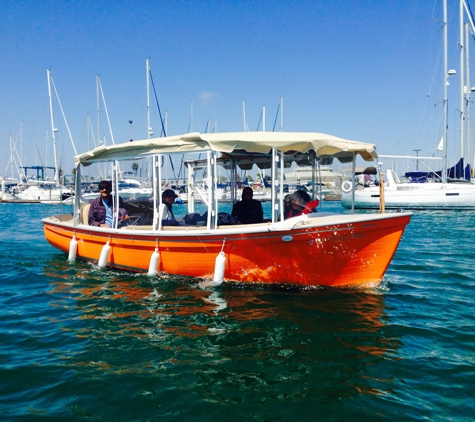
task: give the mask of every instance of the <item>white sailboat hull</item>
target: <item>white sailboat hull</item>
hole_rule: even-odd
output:
[[[61,201],[64,195],[71,195],[72,193],[70,189],[62,187],[35,186],[30,186],[25,190],[13,196],[13,200],[19,200],[27,202],[54,201]]]
[[[153,193],[151,188],[138,189],[132,188],[131,189],[119,190],[119,194],[123,200],[132,199],[138,200],[141,199],[146,199],[150,198]],[[89,202],[98,197],[99,197],[99,192],[94,192],[90,193],[82,194],[82,198],[87,202]],[[114,194],[114,192],[111,193]]]
[[[400,183],[402,184],[384,190],[384,199],[386,208],[422,209],[475,209],[475,185],[468,183]],[[380,189],[378,185],[355,190],[355,208],[360,209],[376,209],[380,207]],[[345,208],[351,208],[352,200],[352,191],[342,193],[341,205]]]

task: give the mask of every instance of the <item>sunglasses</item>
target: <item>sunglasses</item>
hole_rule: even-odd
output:
[[[101,191],[106,190],[108,190],[108,191],[112,189],[109,187],[99,187],[100,192]]]

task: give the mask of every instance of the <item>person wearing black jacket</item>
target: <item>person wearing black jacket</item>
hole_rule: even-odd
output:
[[[262,206],[260,201],[253,199],[253,190],[249,187],[244,187],[242,194],[242,200],[234,204],[231,216],[238,218],[241,224],[248,224],[259,223],[263,222],[263,211]]]

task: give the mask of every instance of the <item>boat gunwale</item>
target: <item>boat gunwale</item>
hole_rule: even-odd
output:
[[[414,214],[410,211],[369,214],[364,213],[358,214],[318,213],[306,214],[279,222],[274,223],[270,222],[242,225],[220,225],[213,229],[209,229],[205,226],[171,226],[163,227],[159,230],[139,229],[147,226],[129,226],[117,229],[105,228],[81,224],[74,226],[72,216],[68,214],[69,219],[61,221],[55,216],[47,217],[41,220],[45,226],[47,224],[65,228],[69,231],[87,232],[106,237],[112,236],[125,237],[135,236],[142,237],[161,237],[178,238],[203,236],[207,237],[218,236],[230,236],[241,237],[247,235],[257,235],[261,234],[269,236],[273,233],[277,234],[284,233],[316,231],[320,233],[331,231],[351,230],[355,224],[366,223],[372,223],[383,220],[402,217],[410,217]],[[347,227],[337,227],[344,225]]]

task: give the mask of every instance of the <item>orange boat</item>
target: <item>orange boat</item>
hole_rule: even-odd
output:
[[[212,283],[232,282],[298,286],[374,286],[380,283],[413,213],[342,214],[315,212],[279,221],[283,210],[283,198],[278,189],[283,185],[283,170],[293,162],[317,167],[318,162],[328,162],[335,157],[344,163],[353,160],[358,155],[369,162],[377,157],[375,145],[342,139],[320,133],[254,132],[191,134],[138,141],[112,146],[102,146],[76,157],[76,181],[81,180],[81,168],[95,163],[111,162],[114,169],[119,168],[118,161],[149,157],[154,160],[152,213],[147,225],[131,225],[118,229],[118,215],[112,228],[92,227],[87,224],[88,205],[81,200],[80,183],[76,183],[74,211],[72,215],[59,215],[43,219],[45,236],[50,244],[69,255],[70,260],[78,259],[97,263],[101,266],[156,275],[160,272],[207,279]],[[220,224],[219,213],[221,204],[214,194],[217,187],[217,168],[220,164],[231,172],[231,186],[236,186],[237,168],[248,169],[254,165],[272,170],[272,217],[263,223],[231,225]],[[188,225],[163,227],[161,222],[162,154],[206,153],[206,160],[191,159],[187,160],[188,178],[188,212],[194,212],[194,201],[198,194],[207,206],[207,219],[204,226]],[[206,187],[196,187],[193,177],[196,169],[207,167]],[[230,192],[233,202],[237,196],[235,188]]]

